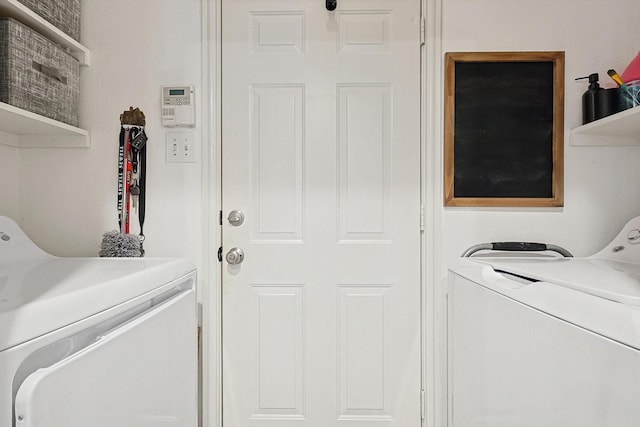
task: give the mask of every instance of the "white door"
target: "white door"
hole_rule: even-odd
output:
[[[223,255],[235,247],[244,250],[244,262],[234,265],[223,259],[223,421],[225,427],[338,426],[420,426],[420,61],[420,0],[338,0],[336,11],[327,11],[324,0],[222,0],[222,47]],[[233,225],[227,218],[234,209],[243,213],[244,223]]]

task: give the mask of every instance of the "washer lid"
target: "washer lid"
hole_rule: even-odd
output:
[[[473,260],[491,265],[494,270],[513,274],[534,281],[541,281],[563,286],[606,299],[626,304],[640,306],[640,265],[601,258],[473,258]]]
[[[195,267],[185,260],[162,258],[59,258],[48,255],[10,265],[0,263],[0,351],[81,320],[135,298],[181,278],[195,271]]]

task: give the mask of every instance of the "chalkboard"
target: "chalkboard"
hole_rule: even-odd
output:
[[[564,52],[499,52],[475,53],[447,53],[445,57],[446,71],[445,94],[445,206],[563,206]]]

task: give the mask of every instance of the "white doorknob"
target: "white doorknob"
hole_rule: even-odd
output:
[[[244,253],[242,249],[235,247],[231,249],[228,252],[225,257],[227,262],[232,265],[237,265],[242,263],[244,259]]]

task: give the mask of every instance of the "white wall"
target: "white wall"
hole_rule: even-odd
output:
[[[618,0],[614,2],[595,0],[443,0],[442,35],[443,53],[451,51],[495,51],[558,50],[566,52],[565,109],[565,208],[543,209],[494,209],[442,208],[442,257],[443,271],[466,248],[476,243],[507,240],[548,242],[564,246],[576,255],[588,255],[598,250],[614,237],[627,220],[640,214],[640,169],[636,166],[640,158],[640,147],[588,147],[570,146],[569,130],[581,124],[581,96],[586,88],[585,82],[574,82],[574,78],[598,72],[603,83],[609,84],[606,71],[612,67],[621,72],[640,50],[640,28],[637,24],[640,14],[640,3],[636,0]]]
[[[0,215],[7,216],[17,221],[19,218],[19,189],[20,151],[14,147],[0,144]]]
[[[20,181],[21,224],[37,243],[47,251],[64,256],[97,256],[103,232],[117,228],[116,194],[119,115],[130,106],[138,107],[146,114],[148,135],[147,200],[145,231],[146,237],[145,248],[148,256],[183,256],[201,265],[202,225],[202,162],[187,164],[165,164],[165,133],[188,130],[163,128],[160,124],[160,90],[162,84],[186,83],[195,85],[198,105],[197,128],[188,131],[194,132],[199,158],[204,117],[200,114],[202,102],[202,71],[201,0],[82,0],[82,41],[91,51],[91,65],[81,69],[80,126],[90,131],[91,149],[22,150]]]

